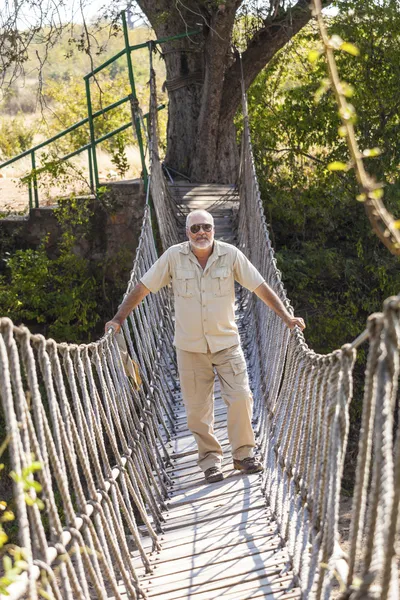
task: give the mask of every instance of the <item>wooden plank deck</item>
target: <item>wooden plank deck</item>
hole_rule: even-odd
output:
[[[135,562],[142,586],[149,598],[156,600],[215,600],[221,598],[229,600],[241,600],[261,598],[286,600],[300,598],[299,590],[294,586],[286,549],[282,545],[276,524],[260,491],[260,475],[245,476],[233,470],[228,443],[224,448],[224,481],[214,484],[205,484],[203,476],[196,465],[196,452],[191,434],[185,431],[182,423],[178,434],[169,443],[173,466],[169,471],[173,484],[165,515],[164,532],[160,538],[162,550],[148,554],[154,573],[146,575],[139,556],[135,557]],[[220,440],[226,439],[226,408],[221,398],[216,384],[216,410],[220,418],[216,433]],[[184,407],[178,399],[177,412],[179,420],[184,420]]]
[[[223,469],[225,480],[215,484],[205,484],[204,477],[196,464],[197,452],[193,437],[187,429],[185,413],[180,393],[176,393],[176,434],[168,444],[173,466],[168,469],[172,482],[163,528],[164,532],[160,537],[161,551],[148,553],[153,572],[146,574],[138,554],[133,557],[142,586],[150,600],[244,600],[251,599],[286,600],[300,598],[299,588],[295,587],[287,552],[281,541],[276,524],[260,489],[260,475],[244,476],[233,469],[226,427],[226,406],[222,400],[218,382],[215,384],[215,432],[224,450]],[[207,208],[226,195],[228,186],[201,186],[183,183],[173,187],[175,198],[186,209],[197,207]],[[217,207],[222,217],[216,221],[216,238],[232,241],[232,210],[237,208],[237,199]],[[151,540],[144,538],[145,547],[151,550]]]

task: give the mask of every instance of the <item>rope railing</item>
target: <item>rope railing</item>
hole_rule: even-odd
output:
[[[395,547],[400,495],[399,432],[395,441],[393,426],[399,370],[399,298],[390,300],[386,307],[385,317],[379,317],[381,332],[373,334],[374,326],[370,325],[370,356],[366,379],[366,395],[355,494],[350,556],[347,562],[339,544],[338,524],[340,492],[349,425],[349,405],[352,395],[352,370],[355,358],[355,348],[349,344],[328,355],[319,355],[309,349],[301,332],[297,330],[290,334],[279,318],[251,294],[243,298],[244,315],[242,327],[255,397],[255,414],[265,466],[263,490],[279,524],[282,537],[285,541],[304,597],[311,600],[330,597],[339,579],[344,598],[398,598],[398,579]],[[256,175],[249,130],[246,97],[243,91],[244,128],[242,142],[238,228],[239,245],[292,313],[271,244]],[[376,446],[373,468],[371,458],[372,437]],[[396,444],[396,462],[394,467],[392,455]],[[381,363],[372,365],[379,352]],[[372,472],[372,488],[366,492]],[[366,503],[370,506],[368,516],[364,515]],[[365,548],[363,559],[359,558],[361,548]],[[373,410],[379,417],[373,423]],[[375,408],[379,395],[380,409]],[[383,322],[388,329],[382,333]]]
[[[166,471],[169,459],[166,443],[173,429],[173,391],[176,379],[175,366],[171,351],[173,330],[168,289],[155,296],[149,296],[124,325],[125,338],[131,357],[140,364],[140,387],[125,371],[119,344],[114,336],[106,335],[97,342],[86,345],[58,344],[39,335],[32,335],[26,327],[15,327],[9,319],[0,319],[0,395],[10,441],[11,468],[17,475],[14,494],[16,500],[20,544],[25,550],[28,566],[25,576],[9,587],[10,598],[25,596],[35,600],[40,590],[55,598],[78,599],[122,597],[118,582],[122,581],[130,599],[143,596],[131,556],[132,549],[138,550],[146,571],[150,570],[147,551],[158,547],[157,533],[161,531],[169,478]],[[141,235],[127,291],[132,288],[157,257],[148,205],[146,205]],[[32,484],[26,493],[21,476],[33,460],[39,461],[43,468],[29,478]],[[42,486],[45,508],[39,511],[34,479]],[[142,535],[150,536],[153,545],[145,549]]]
[[[166,180],[164,176],[163,169],[159,154],[159,143],[158,124],[157,101],[155,73],[151,63],[150,76],[150,138],[149,143],[150,147],[151,175],[150,189],[160,232],[161,242],[164,250],[179,241],[178,224],[176,214],[177,208],[171,196]],[[152,57],[152,53],[150,49],[150,60]]]

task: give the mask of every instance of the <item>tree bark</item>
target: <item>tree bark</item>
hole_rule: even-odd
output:
[[[183,32],[201,29],[201,33],[192,37],[165,43],[161,47],[165,59],[167,79],[166,84],[169,96],[166,165],[198,182],[234,183],[237,177],[238,163],[238,151],[233,121],[241,101],[241,68],[238,56],[231,47],[232,34],[236,13],[243,0],[228,0],[217,2],[209,0],[190,0],[171,2],[167,0],[136,0],[153,27],[158,38],[177,35]],[[277,11],[274,15],[265,20],[263,27],[256,32],[242,56],[245,85],[247,90],[258,74],[281,48],[310,20],[309,0],[300,0],[291,9]],[[330,4],[332,0],[326,0],[325,5]]]

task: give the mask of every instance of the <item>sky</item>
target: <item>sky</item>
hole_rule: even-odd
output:
[[[0,0],[0,27],[6,20],[9,15],[13,12],[15,4],[20,4],[18,23],[19,27],[23,29],[28,28],[38,22],[39,19],[42,15],[46,24],[52,23],[56,25],[72,21],[79,23],[83,21],[83,11],[87,22],[94,19],[111,8],[115,13],[121,10],[127,6],[127,0],[87,0],[60,0],[56,2],[53,0],[43,0],[35,2],[24,2],[20,0]]]
[[[60,0],[58,3],[53,0],[41,0],[42,11],[46,16],[46,21],[51,21],[56,25],[62,22],[83,22],[81,5],[83,5],[85,17],[87,21],[94,19],[105,12],[112,6],[114,11],[122,10],[127,4],[127,0]],[[0,29],[2,24],[13,9],[15,4],[23,5],[20,10],[19,25],[20,28],[27,28],[33,24],[39,16],[39,9],[35,7],[35,2],[26,3],[27,8],[24,8],[24,2],[20,0],[0,0]],[[334,15],[338,10],[330,8],[327,12]],[[139,19],[137,19],[137,24],[141,24]]]

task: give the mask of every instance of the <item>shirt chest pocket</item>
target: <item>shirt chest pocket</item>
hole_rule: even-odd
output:
[[[196,274],[194,270],[178,268],[175,271],[175,290],[178,296],[189,298],[193,296],[195,292]]]
[[[232,275],[230,269],[227,267],[221,267],[214,269],[211,273],[212,289],[214,296],[221,296],[230,295],[232,288]]]

